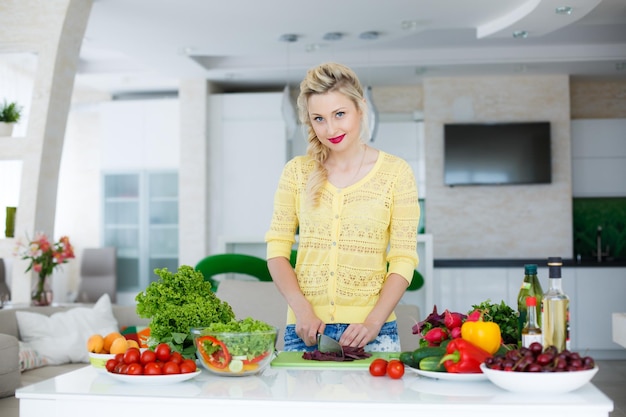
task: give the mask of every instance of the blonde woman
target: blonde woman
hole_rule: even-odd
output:
[[[420,213],[416,183],[410,166],[402,159],[367,145],[368,132],[367,107],[362,87],[355,73],[348,67],[335,63],[326,63],[309,70],[301,83],[298,104],[300,121],[308,128],[308,146],[306,155],[293,158],[284,168],[276,191],[272,221],[266,236],[268,267],[277,287],[288,303],[287,322],[285,333],[285,351],[311,351],[316,348],[317,334],[322,333],[334,338],[343,346],[362,347],[367,351],[399,351],[400,347],[394,309],[409,285],[418,262],[417,249],[417,230]],[[297,264],[292,268],[289,259],[298,232]]]

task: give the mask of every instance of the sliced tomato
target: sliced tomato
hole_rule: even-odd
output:
[[[270,353],[269,351],[255,357],[251,359],[246,359],[242,361],[244,365],[255,364],[266,358]]]
[[[225,344],[212,336],[203,336],[196,339],[196,347],[198,351],[207,365],[219,369],[223,369],[227,367],[231,360],[231,356]]]

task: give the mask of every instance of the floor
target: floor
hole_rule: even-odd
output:
[[[620,360],[606,360],[602,361],[596,361],[600,369],[591,382],[614,402],[614,411],[610,413],[610,417],[626,417],[626,361]]]

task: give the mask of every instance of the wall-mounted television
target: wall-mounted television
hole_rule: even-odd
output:
[[[551,139],[550,122],[533,122],[462,123],[444,124],[444,183],[449,186],[472,185],[537,184],[551,183]]]

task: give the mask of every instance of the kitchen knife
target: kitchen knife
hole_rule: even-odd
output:
[[[336,341],[330,337],[323,334],[318,334],[317,337],[318,350],[323,353],[334,353],[338,354],[343,357],[344,355],[343,349],[341,345]]]

